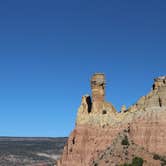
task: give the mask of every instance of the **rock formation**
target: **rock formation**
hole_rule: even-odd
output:
[[[122,166],[126,163],[127,164],[131,164],[133,160],[134,159],[139,158],[137,157],[141,158],[144,166],[155,166],[160,165],[164,162],[160,160],[155,160],[158,159],[153,156],[160,157],[155,154],[153,154],[147,151],[143,148],[134,143],[130,138],[127,132],[123,132],[119,134],[118,134],[116,139],[114,139],[111,145],[103,152],[92,162],[92,165],[105,166],[117,166],[117,163]]]
[[[125,113],[123,112],[127,111],[127,109],[125,105],[122,105],[121,110],[121,112]]]
[[[77,120],[76,124],[78,125],[85,124],[92,124],[101,125],[99,126],[107,125],[108,122],[109,124],[109,119],[114,118],[117,113],[117,112],[112,104],[105,101],[105,78],[104,74],[100,73],[95,73],[97,74],[94,74],[91,80],[92,98],[92,103],[90,95],[86,95],[82,97],[82,100],[81,105],[78,111]]]
[[[82,97],[82,102],[77,115],[76,126],[74,130],[71,134],[65,147],[63,154],[61,158],[58,162],[58,166],[85,166],[94,165],[94,161],[111,145],[118,135],[120,133],[126,131],[130,139],[137,145],[142,147],[149,153],[157,153],[161,155],[166,155],[166,127],[165,129],[166,123],[166,77],[164,76],[156,78],[149,94],[140,98],[137,103],[133,105],[127,109],[124,106],[123,109],[120,113],[117,112],[112,104],[105,101],[105,75],[101,73],[97,73],[92,76],[91,82],[92,96],[92,100],[90,95],[86,95]]]

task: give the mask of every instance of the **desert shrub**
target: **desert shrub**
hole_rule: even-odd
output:
[[[165,156],[161,156],[157,154],[154,154],[153,157],[154,160],[160,160],[161,162],[161,166],[166,166],[166,157]]]
[[[132,163],[130,164],[126,163],[118,166],[143,166],[143,159],[139,157],[135,157],[132,159]]]
[[[131,166],[133,165],[129,164],[125,163],[124,166]]]
[[[134,157],[132,161],[132,166],[142,166],[143,164],[143,159],[139,157]]]
[[[123,145],[129,145],[128,137],[126,136],[125,136],[121,143]]]
[[[154,160],[160,160],[161,158],[158,154],[154,154],[153,157]]]

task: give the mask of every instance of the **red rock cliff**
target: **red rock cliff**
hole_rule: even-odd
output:
[[[107,103],[104,99],[105,93],[105,78],[103,74],[98,73],[93,76],[91,80],[92,96],[92,101],[90,95],[83,96],[81,105],[78,111],[76,126],[74,130],[71,134],[65,147],[63,154],[61,158],[58,162],[58,166],[87,166],[92,165],[92,161],[103,151],[110,146],[114,138],[116,138],[117,134],[125,130],[127,130],[130,137],[135,143],[145,148],[148,152],[153,152],[164,155],[166,154],[166,115],[166,77],[160,77],[155,80],[152,90],[148,95],[144,96],[135,104],[129,108],[120,113],[117,112],[111,103]]]

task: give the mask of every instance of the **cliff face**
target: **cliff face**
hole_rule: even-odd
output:
[[[117,166],[117,164],[119,164],[118,166],[124,166],[124,163],[132,164],[131,166],[135,165],[136,166],[140,165],[138,164],[133,164],[133,160],[135,157],[135,159],[139,157],[139,158],[142,157],[143,158],[142,161],[144,166],[155,166],[162,165],[163,163],[163,161],[157,160],[155,159],[153,154],[147,151],[143,148],[134,143],[131,139],[127,132],[123,132],[119,134],[118,134],[116,139],[114,139],[112,143],[107,149],[100,153],[100,155],[93,161],[91,165],[106,166]],[[126,165],[128,166],[130,165]]]
[[[92,95],[92,100],[89,95],[83,96],[80,108],[79,108],[76,122],[76,126],[74,130],[71,134],[66,145],[62,156],[58,163],[58,166],[86,166],[93,165],[93,161],[104,151],[112,144],[114,139],[118,136],[119,133],[126,131],[129,137],[133,142],[139,146],[144,147],[145,150],[149,152],[154,152],[162,155],[166,155],[166,127],[165,129],[166,123],[166,77],[160,77],[155,80],[152,89],[148,95],[144,96],[134,105],[127,109],[123,106],[122,112],[118,113],[115,109],[111,103],[105,102],[104,98],[105,94],[105,78],[103,74],[97,73],[92,77],[91,81]]]

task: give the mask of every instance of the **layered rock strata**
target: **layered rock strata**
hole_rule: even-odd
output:
[[[128,108],[123,107],[122,112],[118,113],[114,107],[111,103],[105,102],[105,77],[103,73],[98,73],[92,76],[91,82],[92,94],[92,98],[88,95],[83,96],[80,108],[78,110],[77,118],[76,122],[76,126],[74,130],[71,134],[66,145],[62,156],[58,163],[58,166],[89,166],[92,162],[97,156],[111,145],[113,140],[117,137],[118,133],[125,131],[127,131],[130,138],[135,143],[139,146],[143,147],[149,152],[153,153],[153,152],[164,155],[166,154],[166,127],[165,129],[166,123],[166,76],[156,78],[149,94],[140,98],[137,103],[127,109]]]

